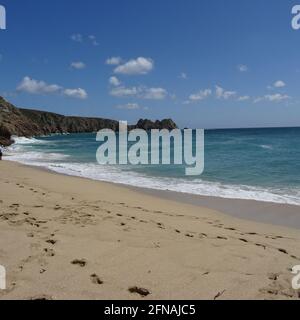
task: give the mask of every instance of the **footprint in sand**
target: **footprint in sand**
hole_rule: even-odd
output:
[[[280,248],[279,247],[278,251],[287,255],[288,254],[287,250]]]
[[[127,290],[131,293],[136,293],[143,297],[145,297],[151,294],[151,293],[148,289],[142,288],[135,286],[136,287],[132,287]]]
[[[53,249],[45,248],[44,249],[45,254],[46,252],[46,256],[50,257],[54,257],[55,255],[55,251]]]
[[[194,236],[194,235],[187,233],[186,232],[185,236],[191,238],[195,237]]]
[[[103,281],[99,278],[97,274],[92,274],[90,277],[93,284],[95,284],[99,285],[103,284]]]
[[[222,296],[226,291],[226,290],[221,291],[223,292],[218,292],[216,296],[215,295],[214,300],[216,300]]]
[[[87,263],[88,262],[84,259],[76,259],[72,261],[71,264],[80,266],[81,267],[85,267]]]
[[[162,229],[165,229],[163,224],[161,223],[157,223],[157,226]]]
[[[279,277],[279,274],[269,274],[268,277],[268,279],[273,281],[277,281]]]
[[[47,243],[54,245],[58,242],[57,241],[53,239],[48,239],[50,240],[46,240],[46,244]]]
[[[254,245],[257,245],[255,246],[261,247],[265,249],[266,249],[266,246],[258,243]]]
[[[270,288],[262,288],[264,289],[260,289],[259,292],[263,294],[268,294],[277,296],[279,294],[279,290]]]
[[[207,234],[203,233],[199,234],[199,237],[202,238],[206,238],[209,236]]]

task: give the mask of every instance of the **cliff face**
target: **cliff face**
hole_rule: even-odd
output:
[[[12,143],[11,136],[20,136],[29,137],[53,134],[56,133],[83,133],[96,132],[105,128],[117,131],[119,125],[118,121],[106,119],[98,118],[70,117],[48,112],[25,109],[21,109],[16,107],[0,97],[0,145],[8,146]],[[147,130],[154,129],[166,129],[171,130],[177,128],[176,124],[172,120],[168,119],[160,121],[153,122],[149,120],[145,120],[141,119],[136,125],[130,127],[130,129],[138,128]]]
[[[34,132],[38,128],[34,124],[29,121],[20,111],[20,110],[16,108],[12,105],[0,97],[0,144],[4,145],[8,145],[13,142],[9,139],[13,135],[26,136],[30,136],[30,132]]]

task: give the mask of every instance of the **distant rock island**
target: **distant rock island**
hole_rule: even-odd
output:
[[[119,126],[119,122],[115,120],[96,118],[92,118],[69,116],[65,116],[49,112],[34,110],[18,108],[13,105],[0,96],[0,145],[7,146],[11,145],[13,142],[11,138],[12,136],[33,137],[53,134],[76,133],[92,133],[107,128],[118,132]],[[146,119],[140,119],[137,124],[129,127],[129,129],[143,129],[147,130],[156,129],[165,129],[172,130],[177,128],[175,122],[170,119],[165,119],[161,121],[153,121]]]

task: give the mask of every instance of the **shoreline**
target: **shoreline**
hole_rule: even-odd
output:
[[[300,262],[300,230],[260,223],[234,217],[224,213],[201,206],[178,201],[178,195],[171,199],[167,199],[115,184],[66,175],[9,161],[0,161],[0,204],[0,264],[6,267],[7,275],[7,289],[0,291],[0,300],[34,300],[39,299],[56,300],[85,299],[117,300],[139,299],[146,300],[162,300],[271,299],[300,299],[300,293],[292,289],[291,282],[292,278],[291,269]],[[145,297],[130,290],[135,287],[145,289],[149,294]],[[243,201],[242,212],[247,205]]]
[[[64,176],[79,178],[106,184],[110,184],[144,194],[164,199],[187,204],[199,207],[215,210],[224,214],[237,218],[255,222],[296,229],[300,229],[300,206],[289,204],[284,204],[273,202],[262,201],[251,199],[236,199],[213,196],[206,196],[167,190],[162,190],[129,185],[113,182],[98,180],[86,177],[82,177],[58,172],[50,169],[46,167],[30,165],[15,161],[7,160],[3,159],[6,161],[12,162],[23,166]]]
[[[97,168],[92,168],[97,163],[89,162],[84,163],[80,161],[74,162],[63,161],[60,163],[51,162],[43,164],[43,160],[39,162],[39,157],[47,159],[47,152],[37,151],[38,154],[33,156],[30,161],[23,161],[18,158],[18,151],[15,155],[12,149],[12,161],[27,165],[50,170],[60,174],[87,178],[92,180],[101,181],[123,185],[127,187],[135,187],[147,190],[157,190],[165,193],[170,191],[182,195],[193,196],[194,199],[201,199],[211,207],[210,201],[205,201],[208,199],[221,199],[237,201],[254,201],[254,203],[269,203],[289,206],[289,212],[292,210],[293,212],[288,214],[291,221],[287,226],[293,225],[295,220],[298,227],[300,224],[296,216],[291,208],[300,207],[299,196],[296,190],[292,189],[290,193],[283,185],[278,187],[276,181],[272,187],[257,184],[234,182],[230,183],[221,182],[210,180],[200,180],[199,184],[195,183],[185,185],[185,179],[179,179],[173,183],[169,184],[165,181],[163,176],[155,178],[155,175],[141,175],[134,180],[134,176],[126,175],[126,170],[120,170],[121,174],[114,174],[114,171],[106,171],[109,176],[107,179],[104,168],[104,175],[100,174],[97,178]],[[53,153],[49,152],[54,161],[61,159],[68,158],[68,154]],[[20,146],[30,144],[29,141],[16,141],[15,144]],[[270,221],[270,219],[265,220],[258,218],[254,219],[261,222],[266,221]],[[227,212],[236,211],[235,208],[230,207]],[[223,205],[228,206],[228,202],[225,201]],[[32,139],[38,139],[42,137],[35,137]],[[85,172],[83,177],[80,172]],[[197,200],[192,200],[195,205]],[[285,221],[278,223],[280,224],[285,223]],[[242,129],[232,129],[236,131]],[[79,174],[74,174],[77,170]],[[176,186],[178,182],[180,187]],[[36,165],[32,164],[37,161]],[[275,184],[277,187],[273,189]],[[166,195],[167,199],[170,196]],[[294,217],[290,218],[291,214]]]
[[[204,208],[215,210],[227,215],[237,218],[255,222],[268,224],[290,228],[300,229],[300,206],[287,204],[282,204],[271,202],[266,202],[254,200],[240,199],[234,199],[210,196],[204,196],[165,190],[150,189],[138,187],[126,186],[130,189],[160,198],[188,204]]]

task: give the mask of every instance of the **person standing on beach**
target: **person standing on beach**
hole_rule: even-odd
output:
[[[0,162],[2,160],[3,152],[3,150],[1,146],[0,147]]]

